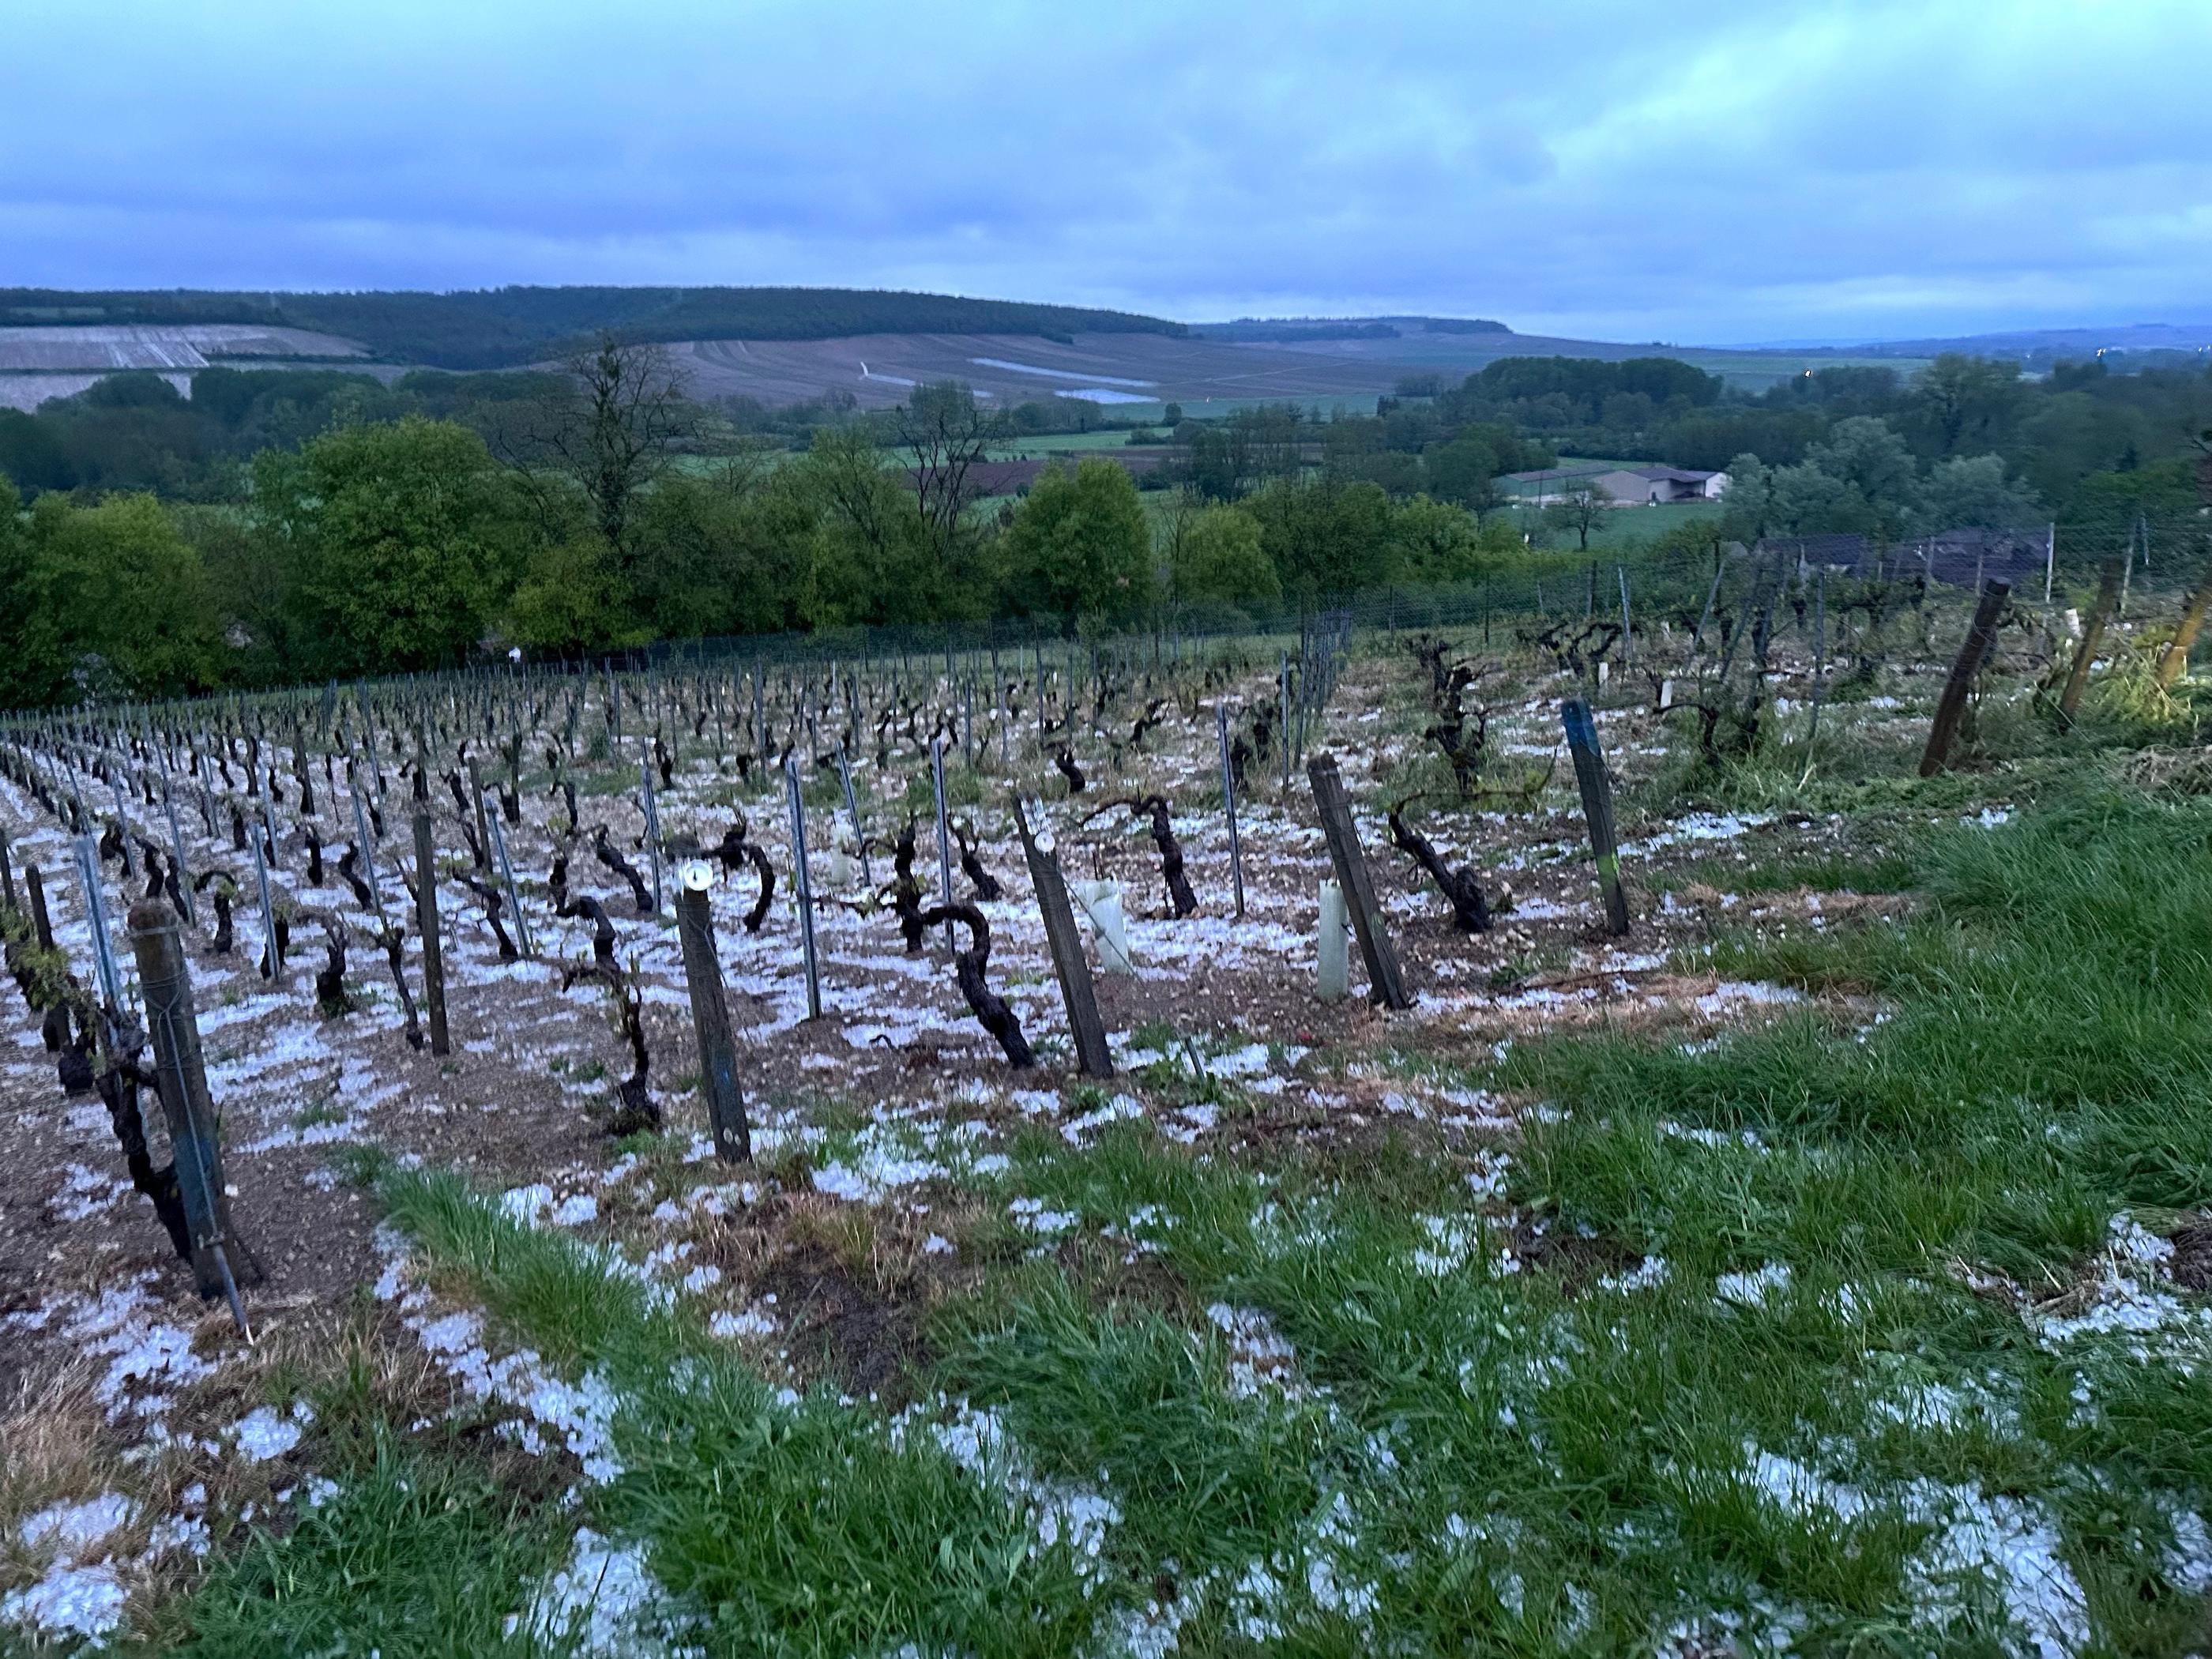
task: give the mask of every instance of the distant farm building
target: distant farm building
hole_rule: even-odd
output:
[[[1587,481],[1618,502],[1631,504],[1656,504],[1717,499],[1726,493],[1730,480],[1725,472],[1681,469],[1664,465],[1613,470],[1601,472]]]
[[[1596,489],[1617,505],[1662,504],[1718,499],[1725,494],[1730,482],[1727,473],[1663,466],[1610,467],[1597,464],[1577,465],[1569,462],[1557,468],[1508,474],[1502,481],[1514,493],[1540,506],[1556,501],[1583,489]]]

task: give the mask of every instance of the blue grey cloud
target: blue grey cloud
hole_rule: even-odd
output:
[[[0,62],[0,281],[70,286],[459,287],[513,282],[808,283],[912,287],[1133,307],[1179,316],[1408,310],[1501,316],[1523,329],[1679,340],[1869,336],[2057,322],[2199,319],[2212,232],[2212,106],[2197,85],[2212,35],[2203,0],[1721,0],[1694,9],[1609,0],[1370,6],[1138,1],[1107,7],[543,0],[114,0],[100,9],[17,4]]]

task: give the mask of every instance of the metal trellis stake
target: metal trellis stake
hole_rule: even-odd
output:
[[[795,760],[787,757],[784,767],[791,823],[793,859],[793,884],[800,927],[809,1019],[819,1018],[822,1010],[811,882],[801,787]]]

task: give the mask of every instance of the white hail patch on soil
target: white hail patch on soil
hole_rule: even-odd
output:
[[[572,1559],[533,1592],[526,1613],[508,1616],[504,1632],[511,1638],[524,1631],[536,1641],[584,1659],[671,1659],[702,1651],[675,1641],[684,1623],[664,1586],[652,1575],[643,1544],[615,1544],[586,1527],[574,1535]]]
[[[247,1461],[258,1462],[283,1455],[295,1448],[302,1437],[301,1422],[312,1422],[313,1413],[301,1402],[295,1407],[295,1421],[279,1417],[270,1407],[259,1407],[228,1431],[240,1453]]]
[[[132,1521],[135,1508],[129,1498],[115,1492],[107,1492],[77,1503],[60,1502],[23,1518],[17,1529],[21,1543],[29,1549],[49,1549],[74,1559]]]
[[[1281,1336],[1265,1311],[1214,1303],[1205,1310],[1209,1322],[1226,1338],[1229,1393],[1233,1399],[1249,1399],[1272,1393],[1288,1398],[1302,1397],[1307,1391],[1297,1375],[1296,1352],[1288,1340]]]
[[[2164,1363],[2192,1377],[2212,1369],[2212,1306],[2184,1301],[2169,1289],[2173,1246],[2124,1213],[2112,1218],[2097,1278],[2087,1288],[2087,1299],[2077,1312],[2060,1314],[2031,1308],[2025,1316],[2039,1344],[2049,1352],[2069,1355],[2086,1348],[2094,1357],[2096,1338],[2114,1339],[2111,1345],[2136,1363]]]
[[[920,1427],[942,1451],[981,1483],[1003,1489],[1024,1508],[1035,1536],[1028,1552],[1031,1559],[1064,1547],[1087,1595],[1098,1589],[1107,1567],[1102,1554],[1109,1530],[1121,1521],[1121,1508],[1101,1491],[1041,1476],[996,1413],[972,1408],[965,1400],[948,1401],[941,1398],[911,1407],[890,1424],[893,1445],[902,1444]]]
[[[0,1598],[0,1620],[31,1631],[83,1638],[88,1646],[100,1649],[120,1626],[127,1593],[113,1569],[104,1564],[82,1567],[66,1560],[58,1560],[39,1581]]]
[[[612,1424],[620,1400],[604,1376],[591,1370],[573,1384],[548,1370],[540,1355],[530,1348],[495,1358],[482,1343],[483,1316],[468,1309],[431,1316],[429,1293],[419,1285],[410,1286],[411,1260],[404,1239],[388,1227],[380,1227],[376,1239],[386,1265],[376,1287],[380,1298],[398,1302],[404,1324],[414,1331],[434,1364],[471,1397],[508,1407],[520,1413],[504,1430],[533,1456],[544,1453],[551,1439],[577,1459],[586,1480],[603,1485],[623,1472],[612,1445]]]
[[[1717,1300],[1753,1309],[1764,1307],[1772,1297],[1787,1291],[1792,1281],[1792,1271],[1787,1263],[1771,1261],[1756,1269],[1719,1275],[1714,1283]]]

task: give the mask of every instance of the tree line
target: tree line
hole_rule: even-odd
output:
[[[0,495],[0,706],[28,707],[453,666],[508,648],[573,658],[678,638],[857,624],[891,625],[999,617],[1137,619],[1169,603],[1196,608],[1271,606],[1290,595],[1337,593],[1381,582],[1465,580],[1522,546],[1517,532],[1425,496],[1396,500],[1376,483],[1303,471],[1270,477],[1232,502],[1180,492],[1148,507],[1128,470],[1105,459],[1050,468],[1018,500],[981,501],[981,466],[1011,425],[959,385],[921,387],[890,416],[820,428],[797,450],[740,441],[704,453],[697,446],[701,414],[657,350],[607,341],[553,374],[465,392],[445,414],[391,405],[405,390],[204,373],[188,407],[156,379],[119,376],[39,418],[62,429],[120,412],[211,424],[228,488],[179,497],[155,489],[82,487]]]
[[[606,338],[556,372],[374,379],[337,372],[202,370],[187,401],[156,375],[118,375],[30,415],[1,415],[0,707],[35,706],[454,666],[507,649],[574,658],[671,639],[832,627],[1006,618],[1133,620],[1164,606],[1250,611],[1389,584],[1468,581],[1510,568],[1553,538],[1587,544],[1604,503],[1518,506],[1502,475],[1552,466],[1566,444],[1540,411],[1605,415],[1632,398],[1675,421],[1740,420],[1800,436],[1727,457],[1735,485],[1718,513],[1668,525],[1666,551],[1709,555],[1726,541],[1850,529],[1891,539],[1971,524],[2195,522],[2212,385],[2203,374],[2110,375],[2092,366],[2027,382],[2008,366],[1943,359],[1917,382],[1844,368],[1753,398],[1673,360],[1505,359],[1454,386],[1411,386],[1370,415],[1318,419],[1287,404],[1139,433],[1166,461],[1139,481],[1110,459],[1055,465],[1017,498],[986,498],[987,461],[1044,412],[992,410],[957,384],[921,387],[896,410],[825,415],[807,431],[757,432],[691,401],[657,349]]]

